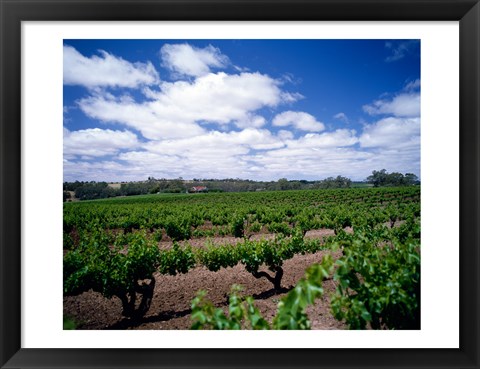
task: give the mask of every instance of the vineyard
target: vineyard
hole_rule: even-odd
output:
[[[368,188],[240,193],[182,194],[149,195],[64,204],[63,232],[64,314],[80,329],[384,329],[420,329],[420,186],[397,188]]]

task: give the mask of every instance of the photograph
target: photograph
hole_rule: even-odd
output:
[[[0,0],[0,369],[37,368],[282,369],[323,368],[479,369],[480,193],[480,7],[479,0],[220,0],[94,0],[30,1]]]
[[[421,40],[417,39],[77,39],[63,39],[63,321],[65,330],[186,330],[190,329],[245,330],[421,330],[420,268],[421,264]]]

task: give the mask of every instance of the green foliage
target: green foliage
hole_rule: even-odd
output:
[[[248,272],[251,273],[257,272],[259,268],[266,260],[266,255],[267,253],[271,255],[273,254],[272,245],[271,241],[266,240],[262,240],[257,242],[251,241],[246,241],[242,244],[238,244],[238,251],[240,256],[240,260],[245,267]]]
[[[157,230],[153,232],[153,236],[155,240],[155,241],[160,242],[162,240],[163,236],[163,234],[161,230]]]
[[[268,225],[268,228],[269,232],[280,234],[287,236],[291,234],[292,230],[289,225],[285,222],[273,222]]]
[[[78,324],[73,318],[68,316],[64,316],[63,319],[63,330],[73,330],[77,329]]]
[[[105,297],[110,298],[116,296],[121,299],[124,308],[123,315],[130,316],[135,315],[135,293],[142,291],[142,286],[139,281],[150,279],[154,283],[153,274],[159,262],[160,253],[158,248],[152,244],[141,234],[134,235],[126,249],[122,249],[118,246],[114,247],[109,243],[110,239],[104,232],[98,231],[85,235],[78,246],[65,254],[63,263],[64,281],[64,295],[75,295],[90,290],[102,293]],[[147,307],[142,305],[142,309]]]
[[[255,233],[260,231],[262,227],[261,223],[257,221],[255,221],[250,225],[249,229],[250,231]]]
[[[118,296],[124,305],[124,313],[131,315],[137,293],[147,297],[154,285],[144,283],[149,279],[154,283],[153,275],[155,271],[166,274],[186,273],[193,267],[203,265],[212,271],[234,266],[240,263],[256,278],[267,278],[277,290],[281,289],[284,262],[297,254],[312,253],[336,245],[343,248],[344,256],[339,261],[337,279],[340,285],[335,306],[337,317],[348,322],[352,328],[361,328],[369,324],[373,327],[408,327],[409,313],[419,311],[414,301],[418,301],[419,260],[415,265],[415,255],[419,258],[420,242],[420,186],[400,188],[333,189],[329,190],[189,195],[153,195],[135,198],[100,200],[89,202],[64,203],[64,290],[66,294],[75,294],[92,289],[101,293],[106,297]],[[202,237],[228,234],[243,238],[237,243],[218,246],[209,243],[203,248],[181,247],[176,241],[191,239],[192,235]],[[305,239],[304,235],[309,229],[333,228],[337,236],[324,239]],[[244,234],[258,231],[264,226],[275,233],[275,239],[253,241]],[[175,242],[171,250],[159,251],[157,246],[164,232]],[[392,290],[403,291],[414,300],[406,301],[403,292],[391,294]],[[391,323],[394,315],[404,322]],[[388,293],[388,303],[379,297]],[[355,234],[351,235],[346,228],[352,226]],[[413,250],[402,253],[409,244]],[[396,227],[384,227],[388,222]],[[77,189],[85,184],[79,182]],[[148,303],[143,304],[144,312]],[[408,285],[410,279],[414,287]]]
[[[294,289],[289,292],[286,297],[279,302],[277,315],[273,318],[273,325],[275,329],[288,329],[303,330],[311,328],[310,322],[306,314],[305,310],[308,305],[312,305],[317,298],[323,295],[324,291],[322,285],[323,280],[331,275],[333,268],[333,260],[330,255],[326,255],[320,264],[314,264],[307,269],[305,273],[305,277],[298,282]]]
[[[189,239],[193,236],[214,236],[227,233],[242,238],[248,233],[257,232],[264,226],[272,232],[287,235],[291,234],[293,228],[300,227],[305,234],[307,230],[323,228],[334,229],[340,222],[339,216],[350,220],[351,225],[372,225],[389,221],[385,208],[396,210],[400,214],[398,220],[412,212],[415,217],[419,217],[420,186],[399,188],[373,188],[251,193],[223,193],[198,195],[152,195],[140,197],[99,200],[92,202],[64,202],[64,232],[89,228],[93,224],[98,228],[115,230],[123,228],[127,233],[137,229],[161,230],[176,241]],[[204,229],[196,228],[209,221],[213,227]]]
[[[294,220],[297,228],[305,235],[306,232],[310,230],[315,228],[315,212],[309,212],[305,211],[297,215],[296,216]]]
[[[254,301],[252,297],[243,298],[238,294],[241,290],[241,286],[233,285],[232,292],[229,298],[229,304],[228,315],[226,315],[222,309],[214,307],[212,303],[206,299],[206,291],[199,291],[192,303],[192,311],[191,318],[194,322],[190,328],[195,330],[202,329],[229,330],[252,329],[258,330],[270,328],[268,322],[262,317],[260,312],[254,305]]]
[[[332,299],[332,312],[337,319],[346,321],[351,329],[365,329],[368,322],[373,329],[420,329],[420,241],[415,232],[411,232],[408,237],[401,242],[395,237],[395,233],[380,229],[376,231],[370,230],[364,233],[360,232],[343,241],[344,249],[344,256],[336,261],[337,267],[334,278],[338,283],[336,294]]]
[[[226,245],[216,246],[210,243],[207,243],[206,248],[197,250],[197,258],[200,264],[204,265],[211,271],[216,272],[222,268],[233,267],[238,264],[239,260],[239,250],[236,246],[232,245]]]
[[[160,273],[165,274],[175,275],[179,273],[187,273],[190,269],[194,267],[196,263],[194,254],[192,249],[189,245],[185,247],[181,248],[175,241],[172,249],[160,252],[158,270]]]
[[[69,250],[74,248],[74,241],[70,233],[64,231],[63,234],[63,247],[65,250]]]
[[[352,220],[350,214],[346,211],[342,209],[336,213],[333,218],[333,222],[334,226],[335,234],[337,234],[341,231],[348,227],[352,226]]]
[[[174,241],[178,241],[183,240],[190,239],[191,235],[191,225],[186,218],[179,217],[177,218],[170,217],[167,221],[165,227],[167,235]]]
[[[206,292],[200,291],[192,302],[192,329],[207,329],[228,330],[251,329],[310,329],[311,325],[305,310],[307,306],[313,304],[317,298],[323,295],[322,281],[332,273],[333,267],[333,259],[327,255],[320,264],[314,264],[307,269],[304,278],[300,280],[296,287],[292,290],[279,302],[277,313],[270,325],[254,305],[253,297],[240,297],[239,292],[239,287],[235,285],[229,298],[229,304],[228,315],[221,308],[215,308],[212,303],[205,298]]]
[[[245,226],[245,222],[246,220],[244,215],[237,213],[235,213],[233,217],[231,222],[232,234],[236,237],[240,238],[244,237]]]

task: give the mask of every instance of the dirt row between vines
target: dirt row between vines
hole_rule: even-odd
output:
[[[192,323],[191,316],[191,303],[199,290],[207,290],[207,297],[215,306],[228,309],[228,296],[234,283],[243,286],[243,294],[253,296],[257,307],[265,318],[270,321],[276,313],[278,301],[288,292],[280,293],[274,293],[272,284],[264,278],[257,279],[245,270],[244,266],[240,264],[232,268],[224,268],[214,273],[203,267],[197,267],[184,274],[174,276],[155,274],[156,283],[154,291],[154,297],[150,308],[146,315],[140,320],[132,320],[121,316],[122,307],[119,298],[106,299],[99,293],[89,291],[76,296],[70,296],[64,297],[64,314],[74,319],[78,324],[77,329],[131,329],[180,330],[189,329]],[[307,310],[313,329],[346,329],[345,325],[334,318],[330,311],[330,296],[336,288],[334,280],[326,280],[324,284],[324,296],[318,299],[316,303]],[[284,274],[281,285],[287,290],[291,289],[304,275],[306,268],[312,264],[320,262],[322,258],[328,251],[320,251],[314,254],[297,255],[290,259],[285,261],[283,266]],[[320,238],[334,233],[329,230],[317,230],[306,233],[308,238]],[[232,243],[239,240],[232,237],[220,237],[210,240],[216,244]],[[187,242],[194,247],[200,247],[205,243],[205,239],[194,239]],[[259,235],[252,238],[268,238],[270,235]],[[340,256],[340,251],[333,253],[334,260]],[[160,242],[160,248],[168,247],[167,243]]]

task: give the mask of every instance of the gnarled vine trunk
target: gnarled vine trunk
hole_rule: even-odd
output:
[[[155,284],[155,279],[152,275],[147,284],[143,282],[140,284],[136,281],[133,289],[131,289],[128,293],[121,295],[117,294],[117,297],[119,297],[122,303],[123,310],[122,315],[132,318],[139,318],[144,316],[148,311],[151,305]],[[136,308],[137,293],[143,296],[138,307]]]
[[[275,272],[274,276],[272,276],[266,272],[264,271],[258,271],[252,272],[253,276],[258,279],[263,277],[270,281],[274,286],[275,291],[279,291],[283,288],[281,286],[281,282],[283,275],[283,271],[282,267],[279,266],[274,268],[274,272]]]

